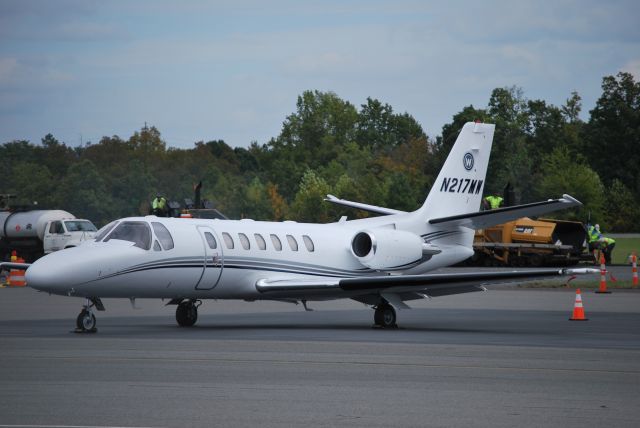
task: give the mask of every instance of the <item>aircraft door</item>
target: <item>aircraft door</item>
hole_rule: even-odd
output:
[[[207,226],[197,226],[198,231],[202,239],[204,250],[203,271],[202,275],[195,288],[199,290],[210,290],[216,287],[220,279],[223,269],[224,264],[222,243],[213,229]]]

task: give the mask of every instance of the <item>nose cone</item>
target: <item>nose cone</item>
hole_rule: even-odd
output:
[[[47,255],[37,260],[27,269],[25,278],[28,286],[35,289],[56,294],[67,294],[70,289],[73,288],[74,282],[72,276],[73,268],[70,264],[70,259],[63,257],[63,253],[72,250],[70,249]]]
[[[84,245],[79,247],[71,248],[55,252],[40,258],[27,269],[26,278],[27,285],[35,289],[48,292],[55,294],[73,294],[76,287],[94,280],[98,277],[98,271],[96,268],[95,257],[92,257],[92,250]]]
[[[26,276],[27,285],[35,289],[55,294],[66,295],[89,296],[97,292],[96,287],[100,285],[105,277],[131,265],[131,261],[145,251],[133,246],[133,244],[123,241],[115,241],[111,243],[96,243],[88,242],[79,246],[55,252],[40,258],[27,269]]]

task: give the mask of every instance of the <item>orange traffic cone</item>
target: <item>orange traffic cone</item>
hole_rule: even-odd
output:
[[[631,256],[632,264],[632,285],[633,289],[638,287],[638,282],[637,261],[637,257],[635,253]]]
[[[8,284],[10,286],[18,287],[22,287],[26,286],[25,275],[26,271],[18,269],[11,269],[10,272]],[[16,256],[16,263],[24,263],[25,260]]]
[[[606,274],[607,272],[605,262],[605,258],[604,254],[601,254],[600,261],[600,269],[601,273],[599,289],[594,293],[603,294],[609,294],[612,292],[607,290],[606,278]]]
[[[589,319],[585,317],[584,309],[583,307],[580,289],[576,289],[576,295],[573,312],[572,317],[568,320],[573,321],[585,321]]]

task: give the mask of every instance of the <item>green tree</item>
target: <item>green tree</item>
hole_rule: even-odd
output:
[[[246,189],[245,199],[246,203],[244,210],[248,217],[258,220],[272,220],[274,216],[270,199],[267,191],[267,187],[262,183],[258,177],[255,177]]]
[[[579,117],[582,108],[581,99],[578,93],[574,91],[561,109],[564,120],[564,140],[566,144],[573,153],[583,153],[585,148],[585,143],[582,137],[584,130],[585,124]]]
[[[66,175],[57,186],[56,197],[59,207],[69,211],[78,217],[91,219],[99,225],[103,225],[112,220],[113,220],[113,201],[111,195],[108,191],[104,180],[93,163],[85,159],[70,166]]]
[[[337,95],[331,92],[305,91],[298,99],[295,112],[285,119],[280,135],[276,138],[271,140],[267,146],[266,156],[262,156],[262,165],[267,169],[269,180],[276,184],[286,198],[292,198],[297,191],[297,184],[307,168],[315,169],[327,164],[336,157],[347,143],[355,140],[355,131],[358,118],[358,113],[353,105],[340,99]]]
[[[330,220],[328,203],[323,200],[327,193],[331,193],[330,188],[326,181],[315,172],[309,168],[303,176],[293,203],[291,207],[290,217],[294,220],[304,222],[325,223]]]
[[[137,131],[129,138],[128,143],[133,150],[132,155],[140,161],[145,173],[155,173],[162,160],[166,150],[166,144],[161,138],[160,132],[153,126],[150,128],[145,125],[139,132]]]
[[[620,180],[614,179],[611,185],[608,189],[606,197],[606,206],[608,217],[607,223],[611,232],[636,232],[638,229],[638,221],[640,218],[640,209],[638,206],[638,200],[634,197],[632,193]]]
[[[632,74],[620,72],[617,76],[607,76],[603,78],[602,88],[603,92],[594,109],[590,111],[591,116],[585,130],[586,149],[585,154],[593,167],[608,186],[615,179],[619,180],[632,191],[636,198],[640,198],[640,149],[640,87],[640,83],[634,81]]]
[[[57,208],[54,192],[56,187],[54,178],[47,166],[29,162],[16,162],[13,166],[11,173],[7,177],[13,184],[8,193],[16,195],[16,200],[11,202],[20,205],[30,205],[35,203],[43,209]]]
[[[415,199],[413,189],[406,175],[401,173],[395,173],[389,175],[387,179],[387,206],[394,209],[406,211],[413,211],[418,208]]]
[[[369,146],[374,152],[389,150],[412,139],[425,137],[422,127],[408,114],[398,115],[393,113],[392,107],[388,104],[383,104],[378,100],[367,98],[367,103],[362,105],[358,115],[358,120],[356,126],[356,141],[362,146]]]
[[[52,134],[47,134],[41,141],[41,146],[37,149],[42,153],[38,157],[38,162],[48,167],[54,177],[59,178],[65,175],[69,167],[76,162],[77,157],[73,149],[55,139]]]
[[[560,218],[582,221],[586,221],[589,214],[592,220],[607,226],[605,211],[605,197],[604,187],[597,173],[590,168],[585,162],[571,155],[566,147],[560,146],[544,158],[542,168],[542,176],[537,189],[539,198],[544,199],[551,197],[560,197],[565,193],[569,194],[581,201],[585,205],[581,210],[577,209],[560,211],[554,215]]]
[[[524,97],[522,89],[514,86],[506,88],[497,88],[492,91],[488,107],[489,120],[496,125],[493,143],[485,187],[486,193],[501,194],[505,185],[511,183],[516,193],[524,201],[531,198],[529,180],[523,178],[531,177],[533,173],[530,154],[526,139],[526,131],[529,121],[527,106],[527,101]]]

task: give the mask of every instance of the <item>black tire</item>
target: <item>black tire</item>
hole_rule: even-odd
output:
[[[374,315],[374,319],[375,325],[385,328],[391,328],[396,327],[396,314],[395,310],[392,306],[387,304],[383,304],[378,306],[375,311]]]
[[[529,265],[532,267],[539,267],[543,266],[544,262],[544,259],[542,255],[538,254],[533,254],[529,256]]]
[[[192,302],[183,302],[178,305],[176,312],[176,320],[179,326],[184,327],[189,327],[193,326],[196,322],[198,317],[197,308]]]
[[[79,330],[87,331],[95,329],[96,325],[96,319],[94,315],[85,309],[83,309],[78,316],[76,320],[76,325]]]

